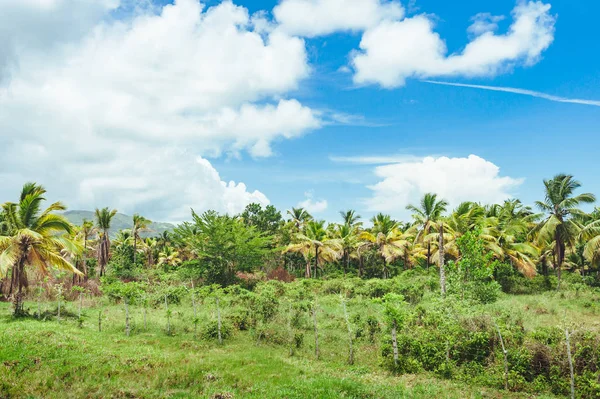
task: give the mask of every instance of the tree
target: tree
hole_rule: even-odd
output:
[[[110,239],[109,234],[112,218],[116,215],[117,211],[116,209],[111,210],[107,207],[100,209],[96,208],[95,213],[96,221],[96,225],[99,231],[99,241],[97,253],[98,265],[100,269],[99,275],[102,276],[105,274],[105,270],[110,258]]]
[[[162,252],[160,252],[158,261],[157,265],[165,268],[172,269],[176,267],[181,263],[181,259],[179,257],[179,253],[170,247],[166,247]]]
[[[427,193],[421,199],[419,206],[409,205],[405,209],[412,211],[415,225],[418,226],[418,233],[416,237],[417,241],[422,242],[427,249],[426,262],[427,267],[429,267],[431,263],[431,257],[432,253],[431,248],[431,240],[427,238],[429,235],[432,229],[439,221],[449,204],[443,199],[438,201],[437,194]]]
[[[341,225],[336,225],[333,233],[334,239],[341,251],[341,256],[343,264],[343,271],[345,276],[349,268],[350,259],[352,255],[356,250],[359,243],[358,228],[348,223]]]
[[[93,222],[89,220],[84,219],[79,232],[83,239],[82,267],[85,278],[87,281],[88,275],[87,264],[87,260],[88,242],[91,236],[96,233],[95,227]]]
[[[283,221],[281,213],[272,205],[268,205],[263,209],[261,205],[257,203],[254,203],[247,205],[244,211],[240,216],[247,225],[255,226],[257,230],[263,233],[271,235],[275,235],[280,227]]]
[[[300,208],[293,208],[286,213],[291,216],[290,220],[294,225],[296,227],[296,231],[300,231],[305,224],[309,221],[312,220],[312,216],[303,208],[299,207]]]
[[[43,274],[48,274],[50,266],[77,274],[81,274],[71,263],[66,260],[63,251],[73,253],[78,251],[76,244],[64,236],[72,232],[72,227],[65,217],[54,212],[67,210],[61,202],[55,202],[42,211],[41,206],[45,200],[44,195],[46,191],[43,187],[34,183],[26,183],[23,187],[18,203],[6,202],[3,206],[6,224],[5,235],[0,236],[0,277],[4,277],[11,270],[11,284],[10,293],[16,290],[14,297],[14,315],[23,315],[23,289],[28,287],[27,266]]]
[[[399,258],[408,259],[411,242],[414,237],[413,233],[414,229],[409,229],[403,233],[400,229],[400,226],[398,222],[392,220],[389,215],[384,215],[380,213],[372,219],[374,225],[371,231],[365,231],[360,234],[360,238],[368,243],[367,245],[375,248],[380,256],[383,260],[383,278],[389,277],[389,264]]]
[[[560,289],[561,277],[561,271],[565,258],[566,247],[572,247],[582,230],[581,223],[576,219],[586,214],[578,208],[582,204],[595,202],[595,196],[590,193],[585,193],[574,196],[574,192],[582,185],[570,175],[560,174],[549,180],[544,180],[545,192],[545,201],[537,201],[536,205],[546,217],[537,227],[537,239],[540,244],[554,242],[554,257],[558,280],[557,289]]]
[[[131,232],[133,237],[133,262],[135,266],[137,258],[137,243],[139,239],[141,241],[140,232],[148,230],[148,226],[150,225],[151,221],[142,216],[138,214],[134,214],[132,220],[133,218],[133,223]]]
[[[346,211],[341,211],[339,212],[344,224],[349,226],[352,227],[359,227],[363,223],[359,221],[361,218],[361,216],[357,214],[355,210],[348,210]]]
[[[286,248],[285,252],[295,252],[302,253],[307,261],[306,268],[305,277],[311,278],[310,264],[309,262],[311,257],[314,257],[314,268],[313,277],[317,278],[317,271],[320,263],[330,262],[336,259],[339,255],[337,242],[329,238],[324,227],[325,221],[320,221],[310,220],[306,225],[303,233],[297,233],[295,237],[295,242],[291,244]]]
[[[236,271],[251,271],[262,266],[268,254],[272,252],[273,237],[260,232],[253,226],[248,226],[239,218],[219,214],[213,211],[209,211],[199,215],[192,211],[194,229],[187,229],[178,233],[185,235],[181,238],[191,247],[193,252],[202,261],[194,264],[200,267],[198,271],[208,283],[217,283],[223,285],[229,285],[236,282]]]

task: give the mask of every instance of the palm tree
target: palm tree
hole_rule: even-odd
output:
[[[556,289],[560,289],[561,277],[561,271],[565,258],[566,247],[572,247],[582,230],[581,223],[576,219],[586,214],[577,207],[585,203],[593,203],[596,198],[592,193],[585,193],[574,196],[574,192],[582,185],[570,175],[560,174],[549,180],[544,180],[545,192],[545,201],[537,201],[535,205],[544,213],[545,219],[536,227],[538,243],[554,243],[554,256],[558,282]]]
[[[80,228],[79,233],[83,239],[83,243],[82,266],[83,271],[85,280],[87,280],[88,276],[87,264],[87,260],[88,242],[91,236],[96,232],[94,224],[91,220],[84,219]]]
[[[70,262],[65,259],[65,253],[77,253],[77,245],[67,238],[65,234],[71,234],[72,227],[65,217],[54,212],[67,210],[61,202],[55,202],[42,212],[41,207],[46,191],[43,187],[34,183],[26,183],[23,187],[18,204],[8,202],[3,205],[6,224],[6,235],[0,236],[0,277],[4,277],[12,269],[10,295],[15,289],[14,302],[14,315],[21,315],[23,311],[23,288],[27,288],[28,282],[26,266],[32,267],[42,274],[48,274],[50,266],[77,274],[81,274]]]
[[[157,249],[159,244],[157,239],[152,238],[148,237],[150,238],[146,238],[143,242],[143,250],[145,254],[148,269],[154,265],[155,253]]]
[[[385,279],[389,274],[389,264],[400,257],[407,259],[409,255],[409,250],[411,242],[414,237],[412,233],[414,229],[410,229],[404,232],[400,231],[400,226],[398,222],[393,221],[389,215],[384,215],[380,213],[372,219],[374,225],[371,231],[365,231],[360,234],[360,238],[367,242],[367,246],[376,248],[384,263],[382,272]]]
[[[343,264],[343,271],[345,276],[349,266],[350,259],[354,251],[356,250],[359,243],[358,232],[358,228],[347,223],[342,225],[336,225],[333,232],[334,239],[341,251],[341,256]]]
[[[304,208],[301,207],[297,208],[293,208],[286,213],[291,216],[291,221],[295,226],[297,231],[301,230],[304,225],[312,219],[312,217]]]
[[[181,263],[181,259],[179,257],[179,253],[171,247],[165,247],[163,251],[159,255],[158,266],[166,266],[171,268],[175,267]]]
[[[357,227],[363,224],[362,223],[358,221],[361,219],[361,216],[356,214],[356,210],[348,210],[346,211],[341,211],[339,212],[341,217],[342,217],[344,224],[349,226],[352,227]]]
[[[148,229],[148,225],[152,222],[139,214],[133,214],[133,225],[132,229],[133,243],[133,247],[134,251],[133,256],[133,261],[134,265],[136,264],[137,246],[137,242],[140,238],[139,233]]]
[[[111,210],[107,207],[100,209],[96,208],[95,213],[96,221],[96,225],[99,230],[99,243],[97,253],[98,265],[100,269],[100,276],[105,275],[105,268],[109,261],[110,257],[110,241],[109,234],[112,218],[116,215],[117,211],[116,209]]]
[[[310,220],[306,225],[303,233],[297,233],[295,237],[296,242],[291,244],[286,248],[285,252],[297,252],[303,254],[307,262],[305,276],[310,279],[311,275],[309,260],[314,256],[314,270],[313,277],[317,278],[317,271],[319,264],[332,261],[338,258],[339,254],[339,246],[337,242],[330,239],[324,226],[325,222],[321,221]]]
[[[432,253],[431,248],[431,240],[427,239],[434,225],[437,224],[445,211],[448,205],[447,201],[443,200],[437,200],[437,194],[427,193],[421,199],[419,206],[409,205],[405,208],[413,212],[412,216],[417,227],[418,225],[418,232],[416,240],[424,244],[427,249],[426,264],[428,268],[431,263],[431,257]]]

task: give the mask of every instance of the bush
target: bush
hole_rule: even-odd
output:
[[[205,325],[204,325],[201,331],[201,337],[206,340],[214,340],[218,339],[218,320],[212,320]],[[233,329],[230,323],[224,320],[221,326],[221,336],[223,340],[227,339],[231,336]]]

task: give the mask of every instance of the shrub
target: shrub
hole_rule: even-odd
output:
[[[218,339],[218,320],[212,320],[205,325],[204,325],[201,331],[201,337],[206,340],[214,340]],[[225,320],[223,320],[221,327],[221,336],[224,340],[230,337],[232,333],[233,329],[230,323]]]

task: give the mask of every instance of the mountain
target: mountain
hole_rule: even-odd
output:
[[[119,213],[117,213],[112,220],[110,232],[110,236],[114,237],[119,230],[131,229],[132,225],[132,216]],[[95,215],[93,211],[74,210],[64,212],[64,216],[74,225],[81,225],[84,219],[95,221]],[[143,237],[157,236],[161,234],[165,231],[170,231],[175,227],[173,224],[161,222],[153,222],[148,226],[149,230],[140,234]]]

